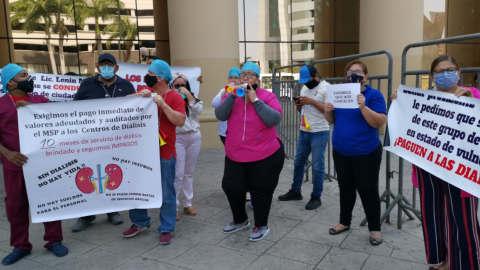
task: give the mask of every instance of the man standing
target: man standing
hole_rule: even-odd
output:
[[[314,172],[313,187],[310,200],[307,204],[305,208],[309,210],[317,209],[322,204],[320,199],[323,189],[325,166],[324,162],[325,150],[329,140],[330,134],[329,125],[324,116],[324,106],[327,94],[326,90],[327,82],[321,79],[315,67],[311,65],[306,65],[300,69],[300,79],[297,83],[303,83],[304,85],[298,98],[295,102],[296,108],[301,113],[302,123],[300,127],[300,132],[297,143],[297,149],[294,161],[294,175],[291,190],[286,194],[279,196],[279,201],[302,200],[301,189],[307,158],[312,152],[312,167]]]
[[[32,249],[32,245],[29,241],[29,205],[22,166],[27,162],[28,158],[20,152],[17,108],[28,104],[41,103],[49,103],[48,99],[40,95],[29,95],[34,89],[34,83],[25,69],[15,64],[9,64],[1,70],[1,80],[6,94],[0,98],[0,152],[3,165],[3,169],[5,189],[6,194],[5,203],[7,218],[10,223],[10,245],[14,247],[13,252],[6,256],[2,261],[2,265],[11,265],[30,253]],[[45,232],[44,239],[48,243],[44,246],[58,257],[65,256],[68,252],[68,248],[62,245],[63,238],[62,234],[61,221],[44,222]]]
[[[114,74],[118,71],[119,67],[114,56],[108,53],[100,54],[96,67],[100,74],[84,79],[81,84],[73,100],[82,100],[106,98],[123,97],[136,93],[132,83]],[[72,228],[72,232],[78,232],[83,230],[92,222],[96,219],[96,215],[79,218]],[[112,224],[117,225],[123,223],[123,219],[117,211],[113,213],[108,213],[108,219]]]

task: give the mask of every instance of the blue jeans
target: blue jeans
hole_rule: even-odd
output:
[[[172,154],[171,159],[160,159],[161,167],[162,189],[162,205],[160,209],[160,225],[158,228],[159,233],[168,232],[173,232],[175,227],[177,210],[176,207],[176,194],[174,186],[175,176],[175,169],[176,161]],[[138,227],[149,227],[151,224],[151,220],[146,209],[133,209],[129,211],[130,220]]]
[[[325,170],[325,165],[324,161],[325,155],[325,150],[329,140],[330,131],[324,131],[312,133],[301,131],[300,132],[297,143],[297,148],[294,163],[294,176],[291,189],[300,193],[305,171],[305,165],[309,155],[312,153],[312,168],[314,172],[313,187],[312,195],[318,196],[320,197],[323,191],[323,187]]]

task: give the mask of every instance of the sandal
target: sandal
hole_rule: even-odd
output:
[[[334,228],[330,228],[329,230],[329,234],[334,235],[336,235],[346,231],[350,230],[350,226],[346,226],[345,228],[341,230],[337,230]]]
[[[383,241],[383,239],[378,239],[370,237],[370,241],[371,245],[375,246],[380,245]]]
[[[184,210],[185,213],[192,216],[196,215],[196,210],[192,207],[185,207]]]

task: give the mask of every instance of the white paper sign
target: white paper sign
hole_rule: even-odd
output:
[[[34,91],[31,95],[42,95],[48,98],[51,102],[72,101],[82,81],[85,77],[77,76],[59,75],[39,73],[29,72],[34,81]],[[126,63],[118,62],[119,70],[116,74],[132,83],[137,92],[139,92],[144,89],[149,89],[144,81],[144,76],[147,74],[149,66],[145,64],[140,64]],[[172,75],[179,72],[183,73],[188,78],[193,93],[198,97],[200,84],[197,80],[201,73],[201,67],[188,67],[172,66],[171,69]],[[4,95],[3,87],[0,82],[0,97]]]
[[[138,208],[159,208],[162,203],[162,195],[159,152],[157,105],[151,99],[135,96],[70,102],[34,104],[19,108],[18,113],[21,152],[29,158],[23,168],[33,223],[66,219]]]
[[[388,113],[388,126],[391,145],[383,148],[396,154],[447,182],[475,196],[480,197],[480,100],[474,98],[464,97],[458,98],[451,94],[408,87],[401,85],[398,89],[398,97],[393,102]]]
[[[327,85],[327,98],[328,102],[332,103],[335,108],[348,108],[346,109],[355,108],[359,107],[357,100],[357,96],[360,92],[360,83],[347,83],[343,84],[339,84]]]

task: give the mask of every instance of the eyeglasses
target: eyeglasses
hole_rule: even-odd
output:
[[[172,86],[176,89],[179,89],[181,87],[186,87],[186,84],[176,84]]]
[[[346,76],[347,74],[348,76],[354,74],[354,73],[359,76],[363,74],[363,70],[359,70],[353,71],[350,70],[346,72]]]
[[[441,74],[445,72],[450,73],[457,72],[458,70],[458,68],[454,67],[449,67],[451,68],[443,69],[438,69],[433,71],[433,75],[436,75]]]
[[[245,76],[248,78],[252,78],[253,76],[257,76],[255,75],[257,74],[253,73],[242,74],[244,73],[240,74],[240,78],[243,78],[241,79],[245,78]]]
[[[108,66],[109,67],[114,67],[115,65],[116,64],[109,62],[111,63],[99,63],[99,66],[102,67]]]

